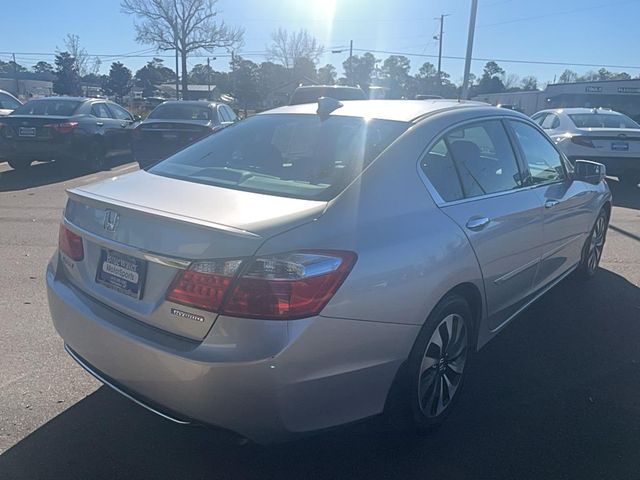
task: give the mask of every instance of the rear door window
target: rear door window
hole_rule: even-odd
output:
[[[445,134],[444,139],[448,154],[453,160],[464,197],[468,198],[512,190],[522,186],[521,173],[512,147],[506,132],[500,120],[489,120],[460,127]]]
[[[111,111],[114,117],[119,120],[125,120],[129,121],[133,120],[133,119],[130,113],[126,110],[118,105],[111,103],[113,104],[109,104],[109,108]]]
[[[548,114],[542,123],[539,123],[543,129],[547,130],[559,128],[560,121],[557,115],[553,114]]]
[[[100,118],[112,118],[111,114],[105,103],[97,103],[92,105],[92,107],[91,112],[93,116]]]
[[[363,169],[408,128],[409,123],[353,117],[332,116],[323,121],[316,115],[282,114],[263,114],[248,118],[198,142],[150,168],[151,173],[184,180],[236,189],[276,195],[307,199],[329,200],[345,188]]]
[[[5,109],[11,109],[13,110],[19,108],[22,104],[10,96],[2,93],[0,93],[0,108]]]

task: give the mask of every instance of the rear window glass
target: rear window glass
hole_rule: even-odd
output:
[[[628,117],[624,115],[620,114],[590,113],[583,114],[569,114],[569,116],[577,128],[640,128],[638,124]]]
[[[153,119],[193,120],[211,120],[211,109],[208,107],[199,105],[177,104],[162,104],[155,109],[149,114],[148,118]]]
[[[339,100],[362,100],[367,98],[362,90],[355,88],[303,88],[295,91],[291,99],[290,104],[293,105],[317,102],[318,98],[323,97],[330,97]]]
[[[367,120],[362,118],[333,116],[323,121],[316,115],[273,114],[251,117],[198,142],[150,168],[148,172],[174,178],[236,189],[296,198],[324,200],[331,199],[341,191],[374,159],[389,145],[409,127],[407,123],[383,120]]]
[[[81,103],[80,101],[70,100],[47,100],[32,100],[14,110],[13,114],[18,115],[40,115],[63,116],[72,116]]]

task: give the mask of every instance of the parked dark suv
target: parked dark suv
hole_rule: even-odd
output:
[[[136,122],[136,117],[115,103],[104,99],[93,99],[78,97],[50,97],[32,100],[14,110],[12,114],[0,119],[0,157],[6,158],[11,167],[15,169],[27,169],[33,161],[48,161],[52,160],[70,162],[96,170],[104,169],[107,159],[115,156],[131,154],[131,136],[132,128]]]

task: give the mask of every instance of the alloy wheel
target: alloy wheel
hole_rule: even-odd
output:
[[[420,408],[427,417],[437,417],[448,407],[460,386],[467,358],[467,329],[463,318],[457,314],[449,314],[442,320],[434,331],[427,345],[422,361],[420,370],[418,390]]]
[[[606,219],[604,214],[600,214],[598,218],[592,232],[589,246],[589,250],[587,260],[587,266],[591,274],[597,269],[601,258],[604,245],[606,228]]]

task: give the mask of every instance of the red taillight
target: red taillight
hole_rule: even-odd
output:
[[[217,260],[219,261],[201,262],[193,263],[188,269],[181,272],[177,275],[167,294],[167,299],[180,304],[217,312],[220,307],[225,294],[241,263],[241,260]]]
[[[572,136],[571,138],[571,142],[578,145],[590,148],[595,148],[595,146],[592,141],[592,140],[587,137],[579,136]]]
[[[72,131],[78,126],[78,122],[61,122],[63,123],[47,124],[43,126],[46,128],[50,128],[54,130],[59,133],[66,134],[64,133],[69,133]]]
[[[248,265],[243,266],[241,276],[234,282],[234,275],[240,266],[239,260],[195,263],[188,269],[177,276],[167,295],[167,300],[233,316],[282,320],[307,317],[318,314],[331,298],[344,280],[355,262],[356,256],[353,252],[331,251],[303,251],[252,259]],[[224,273],[220,273],[221,265],[236,261]],[[215,271],[210,273],[195,272],[202,269],[202,264]]]
[[[59,250],[74,261],[81,261],[84,257],[84,251],[81,237],[68,229],[61,223],[59,230]]]

